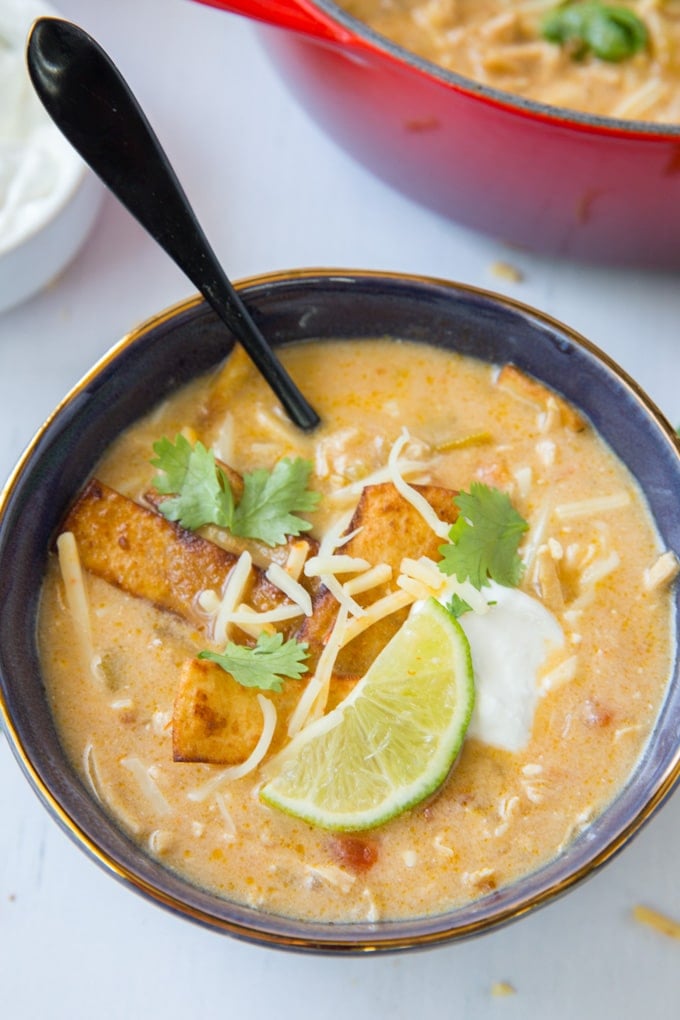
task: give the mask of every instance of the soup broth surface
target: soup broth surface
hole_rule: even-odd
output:
[[[327,921],[392,919],[436,914],[499,888],[549,861],[582,832],[623,787],[645,745],[668,683],[673,640],[669,588],[657,535],[635,482],[590,427],[534,381],[457,354],[389,338],[293,345],[280,351],[286,366],[321,415],[322,427],[310,436],[290,426],[265,384],[238,349],[222,369],[189,385],[119,437],[95,470],[98,479],[140,504],[154,481],[152,444],[181,432],[202,441],[238,472],[271,467],[282,457],[304,456],[314,464],[310,485],[324,495],[318,510],[308,514],[316,539],[348,519],[364,483],[381,476],[394,443],[407,429],[410,480],[465,491],[477,480],[506,492],[530,526],[520,551],[526,565],[520,588],[548,610],[565,639],[542,663],[535,680],[540,692],[525,741],[512,750],[470,735],[448,779],[435,796],[373,831],[351,835],[331,834],[264,805],[257,797],[267,760],[244,777],[213,783],[223,766],[173,760],[173,711],[182,665],[212,643],[207,613],[186,620],[85,571],[84,580],[96,669],[84,653],[83,637],[64,594],[64,582],[56,555],[49,562],[39,623],[39,640],[48,693],[64,746],[84,781],[126,832],[166,865],[222,896],[284,915]],[[279,551],[251,542],[254,560],[266,565]],[[232,627],[233,640],[247,639]]]
[[[438,65],[486,85],[544,103],[587,113],[641,121],[673,123],[680,122],[680,3],[675,0],[627,0],[614,6],[625,7],[637,15],[647,31],[647,43],[641,50],[618,62],[608,61],[570,45],[558,45],[545,39],[540,28],[547,13],[559,7],[555,0],[524,2],[517,0],[340,0],[339,5],[397,44]]]

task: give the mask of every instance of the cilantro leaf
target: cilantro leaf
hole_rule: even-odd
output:
[[[649,34],[645,23],[628,7],[603,3],[598,0],[578,0],[574,2],[561,3],[544,17],[541,28],[542,34],[548,41],[570,47],[573,59],[580,59],[589,52],[604,61],[619,62],[632,56],[647,46]]]
[[[295,515],[292,511],[312,511],[318,505],[320,494],[306,488],[312,465],[301,458],[284,458],[277,463],[271,472],[262,468],[244,476],[244,490],[240,501],[236,507],[230,529],[235,536],[256,536],[271,546],[284,543],[287,535],[300,533],[310,529],[311,523]]]
[[[160,472],[153,481],[160,494],[169,496],[158,505],[161,512],[166,518],[194,531],[206,524],[213,524],[230,530],[234,535],[258,539],[272,546],[284,543],[288,535],[296,535],[312,527],[309,522],[295,515],[295,511],[308,511],[316,508],[321,495],[306,488],[312,465],[301,458],[285,458],[278,462],[271,472],[261,469],[244,476],[244,489],[237,505],[227,476],[213,455],[200,441],[193,445],[179,433],[174,442],[164,437],[152,446],[157,457],[150,462]]]
[[[517,551],[523,534],[529,525],[513,507],[507,494],[480,483],[472,483],[469,493],[461,492],[453,501],[461,512],[449,532],[450,543],[440,546],[442,557],[438,567],[446,575],[455,575],[459,581],[469,580],[479,591],[490,579],[508,587],[517,587],[521,578],[523,566]]]
[[[233,677],[237,682],[246,687],[254,687],[264,690],[281,691],[284,678],[299,679],[308,670],[304,662],[307,657],[307,644],[291,639],[284,643],[282,635],[261,633],[254,647],[243,646],[228,641],[223,654],[206,650],[199,653],[198,658],[215,662]]]
[[[455,592],[446,607],[449,613],[457,619],[459,618],[468,612],[472,611],[472,608],[466,600],[456,593]]]
[[[217,467],[214,456],[200,441],[193,445],[182,435],[178,433],[174,445],[165,436],[152,447],[158,456],[150,463],[161,472],[153,481],[160,494],[173,494],[161,503],[160,508],[164,516],[190,530],[195,530],[208,523],[213,523],[223,527],[229,527],[234,511],[233,494],[223,471]]]

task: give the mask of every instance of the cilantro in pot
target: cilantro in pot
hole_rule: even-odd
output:
[[[610,62],[619,62],[628,58],[646,47],[648,40],[648,31],[643,21],[629,7],[599,3],[595,0],[583,0],[583,2],[563,3],[548,13],[543,20],[541,30],[544,37],[550,42],[569,47],[576,60],[591,52],[600,59]]]

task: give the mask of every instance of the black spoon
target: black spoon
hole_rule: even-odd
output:
[[[179,266],[244,347],[296,425],[305,430],[311,430],[321,421],[272,351],[222,269],[159,142],[139,104],[112,61],[95,40],[76,25],[58,18],[40,17],[34,24],[27,44],[27,63],[33,86],[51,118],[81,156],[142,225]]]

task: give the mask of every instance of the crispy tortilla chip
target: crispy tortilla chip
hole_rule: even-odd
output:
[[[439,547],[443,542],[431,529],[412,504],[402,497],[392,483],[365,486],[348,528],[347,533],[358,532],[341,548],[344,554],[369,560],[370,564],[389,563],[396,577],[403,558],[426,556],[434,560],[440,559]],[[400,627],[409,610],[403,610],[375,623],[346,646],[336,661],[337,675],[363,674],[381,649]],[[298,640],[309,642],[310,662],[318,659],[336,617],[338,604],[331,593],[323,587],[314,600],[312,617],[306,619],[295,635]],[[449,489],[432,485],[414,486],[427,500],[441,519],[453,523],[458,512],[453,500],[456,493]],[[381,585],[357,599],[364,605],[386,594],[390,586]]]
[[[242,686],[215,663],[205,660],[189,659],[183,667],[173,709],[173,756],[175,761],[237,764],[247,759],[257,744],[262,728],[262,713],[257,700],[257,689]]]
[[[255,748],[262,730],[262,713],[256,695],[262,693],[273,702],[277,710],[277,725],[270,750],[275,751],[284,741],[288,720],[298,699],[304,691],[305,681],[285,680],[281,692],[270,691],[260,692],[255,688],[244,687],[215,662],[199,659],[190,659],[185,662],[174,704],[173,719],[173,756],[176,761],[232,765],[239,764],[246,760]],[[354,685],[356,678],[345,678],[331,685],[331,695],[328,706],[329,710],[347,695]]]
[[[237,555],[204,538],[168,521],[161,515],[136,503],[95,479],[90,482],[68,514],[62,530],[74,532],[83,568],[134,596],[147,599],[161,609],[172,612],[199,625],[201,621],[196,611],[196,599],[201,590],[210,589],[220,592],[237,559]],[[260,568],[253,566],[251,587],[246,600],[256,610],[263,611],[289,601],[282,592],[268,581]]]

